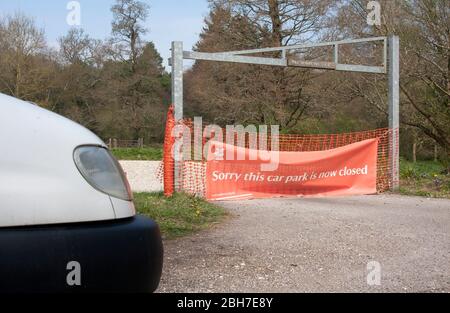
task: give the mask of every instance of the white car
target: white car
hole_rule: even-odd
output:
[[[101,139],[85,128],[63,117],[30,103],[0,94],[0,292],[154,292],[158,286],[162,270],[163,250],[159,227],[152,220],[136,215],[131,191],[123,170]]]

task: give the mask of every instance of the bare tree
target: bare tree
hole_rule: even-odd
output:
[[[416,70],[408,74],[407,79],[401,86],[402,91],[416,113],[420,118],[414,120],[405,118],[404,122],[408,125],[418,128],[444,148],[446,152],[450,153],[450,111],[449,101],[450,97],[450,6],[447,1],[415,0],[404,4],[404,10],[411,20],[411,27],[417,36],[415,40],[405,41],[405,48],[409,54],[413,55],[417,65]]]
[[[118,1],[116,9],[118,14],[127,8],[123,13],[129,17],[136,17],[136,23],[132,22],[128,23],[117,15],[114,40],[99,40],[91,38],[80,28],[71,28],[66,35],[59,38],[59,50],[48,48],[45,41],[44,32],[36,26],[33,20],[20,13],[0,19],[0,92],[15,96],[38,104],[78,122],[99,134],[103,138],[114,137],[128,139],[143,137],[148,141],[157,141],[163,138],[165,104],[169,103],[169,94],[170,80],[162,65],[162,59],[152,43],[143,41],[141,37],[143,33],[143,13],[138,1]],[[131,25],[131,33],[127,33],[126,27]],[[129,67],[134,64],[133,70]]]
[[[135,71],[138,57],[142,50],[143,46],[141,41],[142,37],[147,31],[147,30],[143,24],[149,15],[149,5],[142,1],[134,0],[117,0],[115,5],[112,6],[111,11],[113,12],[112,33],[116,43],[118,43],[118,47],[131,64],[131,68],[133,72]]]
[[[252,48],[278,46],[301,42],[313,38],[318,39],[328,11],[331,7],[327,5],[332,1],[283,0],[209,0],[212,12],[196,49],[208,52],[234,50],[238,48]],[[198,62],[198,67],[194,67],[188,78],[201,77],[209,70],[211,78],[217,80],[217,84],[208,83],[208,88],[201,91],[204,95],[206,90],[216,87],[209,94],[209,105],[218,105],[222,103],[229,108],[227,112],[235,115],[229,117],[228,122],[234,121],[279,124],[286,130],[297,127],[298,123],[311,106],[312,102],[309,85],[314,75],[311,71],[298,69],[275,68],[259,66],[226,65],[206,65],[202,62]],[[276,57],[279,53],[269,53],[260,56]],[[199,102],[192,97],[193,102]]]
[[[91,58],[91,51],[92,53],[91,45],[92,41],[82,28],[72,28],[66,35],[59,38],[58,40],[60,48],[60,52],[62,56],[64,61],[71,64],[88,62]]]
[[[230,8],[236,14],[240,14],[248,18],[261,32],[265,34],[271,39],[269,44],[273,46],[280,46],[303,41],[310,40],[317,37],[323,26],[327,13],[331,9],[331,4],[335,1],[319,0],[210,0],[210,3],[219,4]]]
[[[366,1],[360,0],[351,0],[345,2],[341,7],[335,26],[341,33],[357,37],[396,34],[400,36],[401,46],[401,122],[403,126],[418,129],[425,135],[432,139],[442,147],[447,156],[450,152],[450,113],[449,102],[450,48],[449,44],[450,28],[450,7],[448,1],[423,0],[403,1],[382,1],[382,25],[377,27],[369,27],[366,23],[367,12]],[[359,76],[359,80],[348,74],[347,86],[352,90],[353,95],[359,96],[375,107],[383,114],[387,114],[386,94],[385,81],[376,77]]]
[[[26,64],[30,61],[30,57],[35,54],[41,52],[45,49],[46,44],[43,30],[36,27],[34,20],[20,13],[16,13],[15,15],[7,16],[5,20],[1,22],[1,37],[2,49],[4,53],[3,57],[4,65],[11,68],[14,76],[12,79],[5,78],[1,81],[13,96],[22,97],[22,88],[24,77],[24,72]]]

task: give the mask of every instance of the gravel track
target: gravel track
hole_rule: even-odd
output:
[[[165,242],[165,266],[159,292],[450,292],[450,200],[430,199],[391,195],[335,198],[283,199],[224,202],[220,203],[232,214],[226,222],[209,230],[187,238]],[[368,286],[367,281],[367,263],[374,260],[381,264],[381,286]]]

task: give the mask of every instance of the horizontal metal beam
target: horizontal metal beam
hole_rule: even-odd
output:
[[[284,51],[303,49],[310,48],[320,47],[341,45],[346,44],[352,44],[368,42],[381,41],[385,41],[387,37],[375,37],[373,38],[355,39],[351,40],[333,41],[335,42],[318,43],[304,44],[287,46],[268,48],[255,49],[247,50],[236,51],[220,52],[212,53],[218,55],[235,55],[252,54],[269,52]]]
[[[371,66],[358,65],[342,64],[337,64],[336,66],[336,70],[339,71],[357,72],[370,73],[375,73],[384,74],[387,72],[386,71],[385,67]]]
[[[288,59],[288,66],[297,67],[308,68],[323,69],[336,70],[337,64],[333,62],[325,62],[309,61],[292,59]]]
[[[308,68],[325,69],[341,71],[375,73],[379,73],[381,74],[386,73],[385,67],[359,65],[341,64],[337,64],[333,62],[320,62],[289,59],[272,58],[256,57],[232,55],[219,55],[211,53],[194,52],[184,51],[182,56],[186,59],[199,60],[223,62],[265,65],[287,67],[287,66]]]
[[[248,56],[226,55],[211,53],[194,52],[184,51],[182,56],[186,59],[199,60],[213,61],[224,62],[241,63],[252,64],[265,65],[278,66],[287,67],[287,59],[274,58],[254,57]]]

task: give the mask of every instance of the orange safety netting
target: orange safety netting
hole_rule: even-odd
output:
[[[163,170],[163,174],[164,194],[167,196],[172,196],[174,192],[175,181],[174,180],[174,160],[172,152],[172,148],[175,141],[172,135],[172,131],[175,125],[174,110],[173,106],[170,106],[167,116],[166,126],[165,133],[165,137],[163,155],[163,163],[164,165]]]
[[[271,140],[275,138],[279,140],[279,151],[303,152],[312,151],[323,151],[338,148],[366,140],[378,138],[379,140],[377,163],[377,191],[381,193],[390,190],[394,183],[393,178],[395,176],[391,171],[391,151],[398,151],[398,147],[392,148],[389,138],[394,131],[398,139],[398,130],[393,130],[386,128],[359,132],[336,134],[320,134],[316,135],[300,134],[292,134],[268,135],[266,148],[270,150],[271,144]],[[166,129],[166,140],[164,146],[164,161],[159,173],[164,173],[164,189],[166,195],[170,195],[174,192],[175,186],[179,186],[180,191],[203,197],[206,195],[206,161],[204,155],[202,161],[184,161],[180,162],[180,181],[177,185],[174,179],[174,159],[172,155],[172,148],[174,141],[171,135],[172,131],[176,124],[173,117],[173,108],[169,112],[168,123]],[[192,151],[201,148],[201,152],[208,139],[204,138],[201,141],[201,147],[196,147],[199,143],[194,141],[194,126],[191,120],[186,120],[182,123],[191,130],[191,138],[183,138],[183,142],[190,141]],[[247,133],[244,146],[249,147],[249,137]],[[227,138],[225,129],[222,129],[223,141]],[[214,139],[218,140],[216,135]]]

